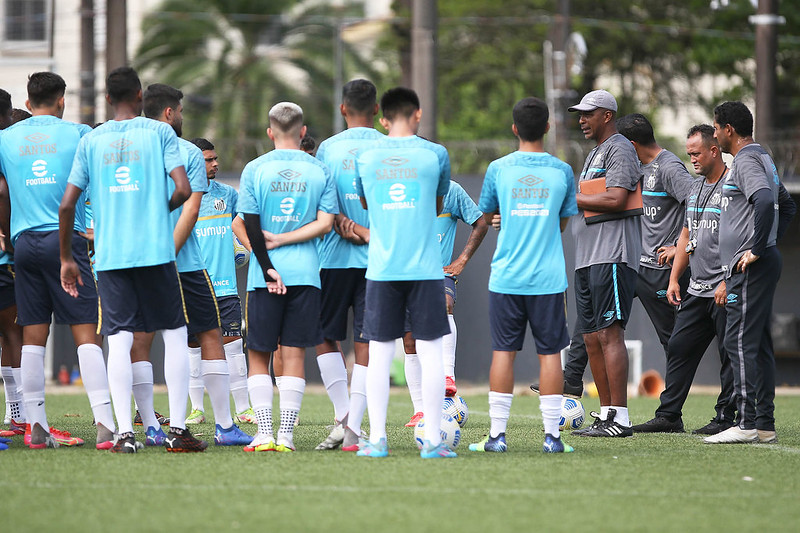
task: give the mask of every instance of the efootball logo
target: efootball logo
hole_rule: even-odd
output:
[[[295,200],[290,197],[286,197],[281,201],[280,206],[280,210],[286,215],[290,215],[294,212]]]
[[[125,166],[121,166],[116,169],[115,176],[116,181],[121,185],[127,185],[130,181],[130,171],[129,167]]]
[[[517,180],[521,183],[529,187],[532,187],[541,183],[543,180],[533,175],[527,175]]]
[[[214,200],[214,209],[218,211],[224,211],[226,207],[226,203],[225,200],[221,198],[218,198]]]
[[[45,134],[36,132],[32,134],[25,137],[25,139],[35,144],[38,144],[43,142],[48,139],[49,139],[49,136]]]
[[[47,162],[44,160],[37,160],[33,162],[31,169],[32,173],[37,177],[44,177],[47,173]]]
[[[403,202],[406,198],[406,187],[401,183],[395,183],[390,187],[389,191],[389,195],[391,199],[395,202]]]
[[[122,138],[124,139],[119,139],[111,143],[110,144],[109,146],[118,150],[123,150],[132,144],[133,144],[133,142],[127,139]]]
[[[278,175],[287,180],[292,180],[302,175],[300,174],[302,173],[289,169],[285,169],[279,172],[278,171]]]
[[[408,163],[408,159],[403,158],[395,156],[396,157],[391,157],[383,160],[382,163],[390,166],[397,167],[401,166]]]

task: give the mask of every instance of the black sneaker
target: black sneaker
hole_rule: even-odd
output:
[[[576,399],[580,399],[583,394],[583,384],[575,385],[570,384],[565,379],[563,390],[563,396]],[[534,392],[538,394],[540,393],[539,386],[538,382],[530,385],[530,389]]]
[[[590,414],[595,419],[593,423],[589,426],[572,431],[572,435],[576,435],[581,436],[593,430],[597,429],[607,421],[601,419],[600,414],[594,411],[591,411]]]
[[[130,432],[119,435],[115,443],[109,450],[113,453],[136,453],[138,448],[134,433]]]
[[[663,416],[657,416],[652,419],[644,423],[632,426],[633,432],[640,433],[684,433],[685,431],[681,417],[673,421]]]
[[[156,411],[154,411],[155,416],[157,420],[160,425],[169,425],[170,419],[162,415]],[[135,413],[134,420],[133,424],[137,426],[142,426],[143,422],[140,413],[137,408],[137,410]]]
[[[633,429],[629,426],[623,426],[614,420],[616,413],[616,409],[609,409],[607,419],[595,424],[587,431],[580,434],[580,436],[587,437],[628,437],[633,435]]]
[[[188,429],[170,427],[170,430],[164,442],[164,446],[167,452],[180,453],[203,452],[208,446],[208,442],[196,439]]]
[[[707,425],[700,428],[692,431],[692,434],[701,435],[714,435],[726,430],[733,426],[733,423],[715,418],[714,417]]]

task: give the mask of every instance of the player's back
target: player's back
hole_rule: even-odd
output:
[[[202,199],[198,219],[194,229],[194,233],[200,247],[206,269],[212,281],[217,297],[234,296],[238,294],[236,282],[236,273],[233,250],[232,218],[236,216],[238,193],[233,187],[212,180],[208,185],[208,190]]]

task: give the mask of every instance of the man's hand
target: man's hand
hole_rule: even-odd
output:
[[[66,261],[62,261],[60,275],[62,288],[71,296],[76,299],[79,295],[77,285],[84,286],[77,263],[73,259]]]
[[[280,275],[276,270],[272,269],[268,269],[267,272],[268,276],[266,278],[267,288],[270,293],[278,294],[281,295],[286,294],[287,290],[286,286],[284,284]],[[272,278],[272,281],[269,279]]]
[[[501,216],[499,213],[495,213],[497,214],[494,214],[491,221],[491,225],[495,230],[499,231],[501,228]]]
[[[670,304],[674,306],[678,306],[681,304],[680,285],[676,282],[670,281],[667,291],[666,295],[668,300]]]
[[[657,251],[658,264],[663,266],[663,265],[667,264],[671,265],[674,259],[676,251],[676,246],[661,246]]]
[[[466,261],[462,261],[458,258],[451,263],[451,264],[444,267],[444,273],[447,275],[456,277],[460,275],[466,265]]]
[[[714,299],[717,306],[724,307],[726,303],[727,297],[726,284],[723,280],[719,285],[715,291],[714,295]]]
[[[759,257],[751,252],[751,250],[746,250],[736,265],[735,272],[745,272],[746,268],[753,263],[759,259]]]

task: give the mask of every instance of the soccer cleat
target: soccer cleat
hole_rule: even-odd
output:
[[[58,442],[60,446],[81,446],[84,444],[84,440],[78,437],[74,437],[67,431],[59,430],[51,426],[50,431],[51,436]]]
[[[713,418],[707,425],[693,431],[692,430],[692,434],[701,435],[715,435],[732,427],[734,423],[724,420],[717,418]]]
[[[118,436],[112,431],[107,428],[101,424],[97,424],[97,428],[96,449],[101,450],[107,450],[111,448],[115,443]]]
[[[593,423],[589,426],[579,429],[573,431],[572,435],[582,436],[582,435],[591,431],[596,430],[602,425],[604,425],[606,421],[602,419],[600,414],[594,411],[591,411],[590,414],[595,419]]]
[[[430,459],[453,458],[457,457],[457,454],[448,447],[446,443],[442,442],[435,446],[431,445],[426,439],[420,452],[420,457],[423,459]]]
[[[344,426],[340,421],[333,426],[328,437],[322,442],[315,447],[315,450],[333,450],[342,445],[345,435],[345,430]]]
[[[446,376],[445,381],[445,397],[454,397],[457,393],[457,388],[454,376]]]
[[[373,443],[368,440],[362,440],[359,444],[359,449],[356,454],[357,456],[379,458],[387,457],[389,452],[387,443],[385,438],[381,438],[378,443]]]
[[[23,435],[25,432],[25,428],[26,424],[23,422],[18,422],[13,419],[11,419],[9,423],[9,429],[7,430],[0,431],[0,437],[12,437],[16,435]]]
[[[545,434],[545,439],[543,445],[543,452],[548,453],[569,453],[574,452],[574,448],[571,446],[566,444],[561,441],[560,437],[555,437],[548,433],[549,434]]]
[[[710,444],[724,444],[747,443],[757,442],[759,439],[758,431],[755,429],[742,429],[737,426],[733,426],[717,434],[705,438],[703,442]]]
[[[275,443],[272,435],[265,435],[257,433],[249,444],[245,445],[242,449],[246,452],[250,452],[275,451]]]
[[[294,452],[295,448],[291,434],[283,434],[279,433],[276,443],[275,450],[277,452],[285,453]]]
[[[204,415],[204,412],[198,409],[193,409],[185,421],[185,424],[199,424],[203,423],[207,420]]]
[[[357,452],[359,449],[359,436],[353,430],[348,427],[345,427],[345,433],[343,441],[341,450],[347,452]]]
[[[165,440],[164,445],[167,452],[178,453],[183,453],[202,452],[207,448],[208,443],[204,441],[196,439],[187,428],[182,428],[170,427],[170,430]]]
[[[652,419],[644,423],[632,426],[633,432],[636,433],[685,433],[681,417],[673,421],[663,416],[657,416]]]
[[[633,432],[631,426],[624,426],[615,421],[616,409],[609,409],[607,419],[594,423],[588,431],[580,433],[573,432],[573,435],[577,434],[586,437],[603,437],[620,438],[632,436]],[[593,411],[592,416],[596,416]]]
[[[134,434],[130,432],[119,435],[114,445],[109,449],[113,453],[127,453],[125,454],[136,453],[141,447],[140,443],[136,442]]]
[[[154,411],[155,416],[157,420],[160,425],[167,425],[168,427],[170,421],[169,418],[162,415],[156,411]],[[142,426],[143,422],[139,411],[137,410],[135,414],[133,424],[137,426]]]
[[[580,399],[583,394],[583,384],[581,383],[578,385],[573,385],[569,383],[565,379],[563,387],[563,396],[576,399]],[[540,394],[539,382],[530,385],[530,389],[535,393]]]
[[[4,443],[0,443],[0,451],[8,450],[8,445]]]
[[[10,438],[0,437],[0,444],[9,444],[13,441]]]
[[[53,427],[49,427],[49,435],[42,431],[38,438],[33,438],[31,424],[26,424],[26,428],[23,440],[24,444],[34,449],[39,449],[47,447],[57,447],[55,446],[50,446],[48,441],[51,439],[59,446],[79,446],[84,444],[83,440],[76,437],[72,437],[70,432],[58,430]]]
[[[167,435],[163,431],[161,427],[156,428],[154,427],[148,427],[146,431],[145,446],[163,446],[165,442]]]
[[[758,436],[758,441],[761,443],[777,443],[778,441],[777,435],[775,431],[765,430],[757,430]]]
[[[415,427],[419,420],[423,418],[424,414],[422,411],[419,411],[414,414],[409,421],[405,425],[405,427]]]
[[[507,451],[507,446],[505,438],[505,433],[501,433],[496,437],[492,437],[488,434],[484,436],[483,440],[469,445],[468,450],[478,452],[486,452],[503,453]]]
[[[238,413],[234,417],[234,422],[239,424],[244,423],[256,424],[257,422],[255,414],[252,408],[249,408]]]
[[[252,437],[241,430],[236,424],[232,424],[230,428],[225,429],[221,428],[219,424],[216,424],[215,429],[215,445],[222,446],[246,446],[252,441]]]

